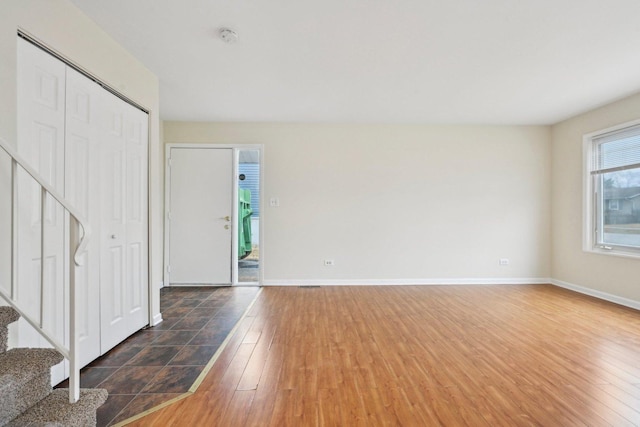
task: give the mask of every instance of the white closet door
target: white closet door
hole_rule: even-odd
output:
[[[149,299],[148,272],[148,135],[149,123],[148,114],[130,105],[126,105],[125,120],[126,185],[126,203],[127,209],[125,213],[126,225],[127,265],[127,284],[128,294],[126,298],[128,305],[129,336],[149,323],[149,316],[148,303]]]
[[[65,227],[64,211],[51,196],[46,196],[44,215],[41,215],[41,189],[26,172],[19,170],[18,183],[18,284],[18,301],[30,317],[40,320],[41,301],[39,297],[42,289],[42,321],[44,329],[55,336],[62,343],[67,339],[64,317],[60,310],[65,300],[65,276],[66,264],[64,251]],[[64,188],[65,79],[66,66],[24,40],[18,40],[18,151],[49,184],[62,193]],[[22,318],[18,325],[18,347],[50,347],[49,343]],[[66,378],[64,363],[52,368],[52,385]],[[41,227],[44,223],[44,245],[41,244]],[[41,275],[41,263],[45,267]]]
[[[67,68],[66,89],[65,177],[65,196],[80,212],[96,232],[100,229],[100,184],[98,171],[100,167],[100,136],[99,119],[103,89],[94,82],[74,70]],[[84,264],[76,269],[76,282],[78,310],[77,327],[80,343],[81,367],[100,356],[100,282],[100,236],[97,232],[90,240],[86,252],[83,256]]]
[[[102,221],[100,233],[102,242],[101,257],[101,352],[105,352],[148,323],[147,234],[147,161],[148,116],[111,94],[106,94],[104,122],[106,130],[101,148],[101,172]]]
[[[86,364],[148,324],[148,200],[147,179],[148,115],[115,96],[55,58],[26,41],[18,39],[18,150],[46,180],[68,199],[88,220],[93,230],[93,235],[84,257],[85,265],[77,269],[81,365]],[[40,263],[44,262],[44,328],[53,332],[59,341],[68,342],[66,325],[68,321],[60,308],[68,304],[69,244],[66,229],[68,222],[63,209],[54,202],[47,203],[44,216],[45,231],[44,258],[42,262],[40,239],[40,190],[24,173],[19,177],[18,260],[19,301],[36,320],[40,315]],[[20,321],[18,346],[48,346],[47,342],[25,322]],[[53,373],[54,383],[64,379],[64,370],[56,368]]]
[[[44,217],[41,222],[41,189],[24,171],[20,171],[18,181],[18,280],[20,284],[18,299],[29,315],[40,319],[40,288],[43,283],[43,321],[45,329],[52,333],[61,341],[65,340],[64,319],[57,312],[64,302],[64,286],[65,260],[64,253],[64,211],[50,195],[46,197]],[[58,191],[64,192],[65,79],[66,66],[24,40],[19,40],[18,49],[18,151],[43,178]],[[18,346],[49,346],[47,342],[25,322],[20,320]],[[44,261],[41,252],[41,226],[44,221]],[[44,263],[44,273],[41,278],[40,263]]]

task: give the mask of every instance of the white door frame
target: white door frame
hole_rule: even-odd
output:
[[[165,145],[165,209],[164,234],[165,238],[164,251],[163,282],[163,286],[170,286],[170,272],[168,272],[170,247],[170,224],[169,217],[171,196],[170,191],[171,170],[169,166],[169,161],[172,148],[189,149],[233,149],[232,206],[232,243],[231,247],[232,255],[232,286],[243,285],[255,285],[259,286],[263,283],[264,261],[264,229],[263,225],[264,207],[264,163],[263,156],[265,147],[261,144],[218,144],[206,143],[202,144],[196,143],[170,143]],[[260,181],[259,192],[259,200],[261,211],[258,224],[259,225],[260,258],[258,268],[258,282],[238,282],[238,220],[238,174],[239,152],[245,150],[254,150],[259,152]]]

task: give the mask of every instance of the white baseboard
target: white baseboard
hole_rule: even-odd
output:
[[[160,312],[153,317],[152,322],[150,326],[155,326],[159,324],[163,321],[162,315]]]
[[[483,285],[509,284],[513,285],[536,284],[550,284],[621,305],[638,310],[640,310],[640,302],[600,291],[551,278],[443,278],[439,279],[386,279],[382,280],[378,279],[364,280],[360,279],[346,280],[265,280],[262,286],[366,286],[385,285],[389,286],[396,285]]]
[[[607,301],[638,310],[640,310],[640,302],[593,289],[577,285],[556,279],[550,279],[549,283],[553,284],[553,285],[567,289],[580,293],[598,298]]]
[[[550,278],[442,278],[438,279],[377,279],[365,280],[361,279],[343,280],[264,280],[263,286],[348,286],[401,285],[482,285],[505,284],[519,285],[524,284],[546,284],[550,283]]]

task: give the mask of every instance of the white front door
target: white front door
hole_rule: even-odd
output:
[[[229,148],[170,148],[169,227],[169,283],[174,284],[202,284],[229,285],[232,281],[232,225],[233,203],[232,191],[233,187],[233,150]]]
[[[147,167],[148,119],[147,114],[123,102],[112,94],[107,95],[102,117],[102,126],[105,131],[101,147],[101,175],[102,221],[100,229],[101,253],[100,307],[101,311],[101,352],[104,353],[144,326],[148,323],[147,228]]]

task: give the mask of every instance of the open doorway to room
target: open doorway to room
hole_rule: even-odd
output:
[[[260,280],[260,215],[261,211],[260,200],[261,175],[260,160],[260,151],[256,149],[238,149],[237,166],[238,209],[237,217],[238,221],[238,233],[237,252],[238,256],[237,267],[237,283],[243,285],[258,284]]]

